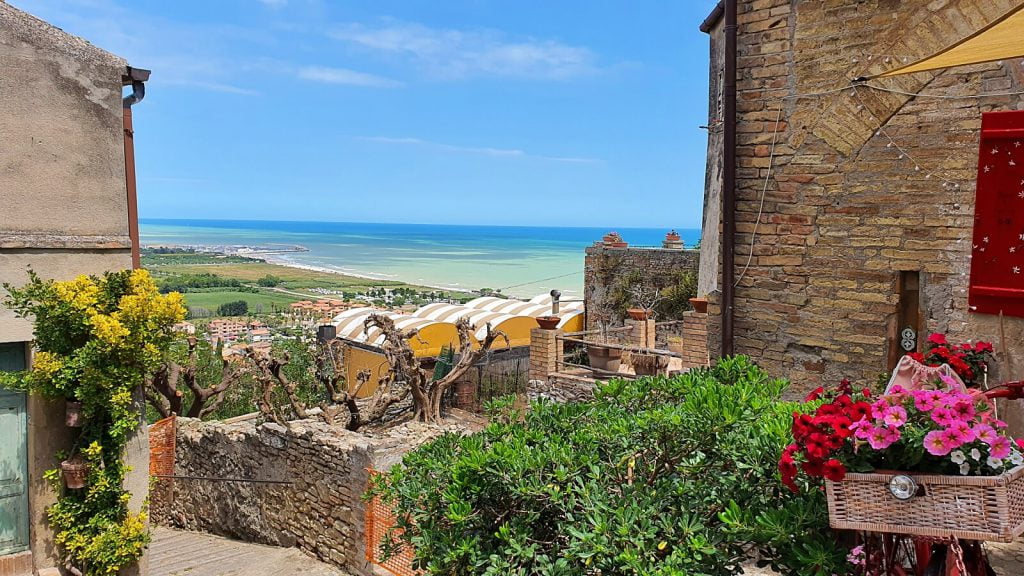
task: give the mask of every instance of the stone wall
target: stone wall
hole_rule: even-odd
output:
[[[600,308],[599,304],[614,290],[634,274],[641,280],[640,285],[646,290],[658,291],[677,282],[679,275],[688,271],[697,272],[699,267],[700,251],[654,248],[612,248],[598,243],[586,248],[584,279],[584,297],[586,310],[593,311]],[[587,329],[593,329],[598,326],[594,314],[588,311],[587,320]],[[621,325],[623,318],[617,317],[612,321],[612,325]]]
[[[175,475],[188,478],[161,481],[171,483],[172,501],[161,509],[154,506],[153,519],[162,524],[270,545],[296,546],[313,556],[358,575],[373,573],[365,558],[365,507],[360,497],[367,490],[368,469],[385,470],[399,461],[406,451],[448,430],[461,431],[460,425],[434,426],[412,422],[375,434],[352,432],[311,420],[291,422],[285,427],[272,423],[257,424],[255,420],[226,423],[177,418]],[[284,483],[254,483],[239,480],[264,480]]]
[[[863,87],[851,89],[848,79],[889,69],[932,53],[984,26],[1016,4],[1010,0],[807,0],[740,0],[738,42],[737,205],[735,335],[735,352],[751,355],[773,373],[793,379],[797,393],[847,377],[870,381],[887,368],[892,326],[900,305],[897,283],[901,270],[920,273],[921,333],[940,331],[960,339],[990,339],[1018,358],[1024,350],[1024,320],[1005,317],[1005,339],[999,337],[999,318],[967,313],[967,293],[981,112],[1024,107],[1021,96],[975,96],[1024,90],[1024,72],[1019,61],[1005,61],[874,81],[870,84],[909,93],[922,92],[943,98],[915,97]],[[718,318],[709,320],[709,345],[715,355],[720,349]],[[1024,377],[1005,355],[1000,360],[1001,377]],[[716,297],[709,312],[721,314]],[[715,170],[717,158],[709,158],[709,171]]]

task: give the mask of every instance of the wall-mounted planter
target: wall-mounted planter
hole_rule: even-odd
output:
[[[707,313],[708,303],[707,298],[690,298],[689,301],[695,312],[702,313]]]
[[[62,476],[66,487],[70,489],[79,489],[84,488],[87,484],[89,464],[77,454],[69,459],[61,462],[61,466]]]
[[[82,413],[82,403],[77,401],[67,400],[66,403],[66,418],[65,422],[67,427],[74,428],[81,427],[84,421],[84,417]]]

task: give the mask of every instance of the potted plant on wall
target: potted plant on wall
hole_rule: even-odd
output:
[[[611,231],[603,236],[602,240],[604,245],[611,248],[624,248],[628,247],[628,243],[624,241],[620,234],[614,231]]]
[[[590,366],[595,370],[613,373],[617,373],[621,364],[622,350],[618,348],[611,348],[600,345],[609,343],[609,329],[616,315],[616,303],[608,290],[598,294],[595,288],[590,287],[590,297],[586,300],[591,303],[587,311],[590,318],[594,319],[598,326],[598,343],[588,344],[586,348]]]
[[[123,488],[129,468],[125,461],[126,446],[140,424],[139,392],[146,380],[166,359],[175,336],[172,326],[184,319],[185,310],[180,293],[161,294],[146,270],[107,273],[101,277],[85,276],[62,282],[42,279],[30,271],[30,282],[21,288],[3,284],[9,294],[4,303],[19,316],[33,320],[35,352],[30,370],[0,374],[0,386],[15,388],[50,399],[81,402],[78,417],[86,416],[70,454],[59,467],[43,473],[59,496],[47,509],[47,517],[54,534],[54,543],[68,572],[80,574],[114,574],[136,562],[149,542],[147,510],[129,510],[130,493]]]

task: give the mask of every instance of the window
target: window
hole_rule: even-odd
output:
[[[975,313],[996,314],[1024,317],[1024,110],[983,113],[980,147],[969,297],[970,310]]]

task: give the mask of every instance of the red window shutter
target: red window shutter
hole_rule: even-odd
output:
[[[982,119],[972,254],[969,299],[970,310],[976,313],[1024,316],[1024,111],[984,112]]]

